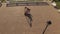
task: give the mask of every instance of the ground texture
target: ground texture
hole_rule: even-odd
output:
[[[31,13],[33,17],[31,18],[33,18],[32,27],[31,29],[29,25],[30,24],[28,24],[26,19],[24,15],[24,7],[26,6],[21,6],[11,7],[5,7],[4,4],[1,8],[0,6],[0,34],[42,34],[43,31],[46,26],[46,22],[49,20],[53,21],[52,22],[52,23],[47,29],[45,33],[46,34],[60,34],[60,13],[58,13],[58,11],[50,5],[48,6],[27,6],[27,7],[31,9]]]

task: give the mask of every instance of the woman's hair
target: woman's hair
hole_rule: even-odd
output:
[[[24,8],[30,11],[30,9],[26,7]]]
[[[24,8],[27,9],[27,7]]]
[[[30,10],[29,7],[27,10],[31,11]]]

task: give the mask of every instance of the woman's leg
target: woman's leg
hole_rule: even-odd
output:
[[[28,16],[29,20],[30,27],[32,27],[32,16],[30,15]]]
[[[26,16],[27,21],[30,26],[31,27],[32,27],[32,23],[29,18],[29,17]]]
[[[30,14],[29,18],[31,22],[32,20],[32,16]]]

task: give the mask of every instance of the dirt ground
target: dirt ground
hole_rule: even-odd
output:
[[[5,6],[0,7],[0,34],[42,34],[43,31],[46,26],[46,22],[49,20],[53,21],[52,22],[51,26],[50,24],[45,33],[46,34],[60,34],[60,13],[54,8],[50,5],[48,6],[27,6],[28,7],[31,9],[31,14],[33,15],[32,19],[33,17],[32,27],[31,29],[24,15],[24,8],[25,6],[21,6],[11,7],[3,7]]]

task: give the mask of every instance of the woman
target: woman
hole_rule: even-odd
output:
[[[26,7],[25,6],[25,11],[24,15],[29,18],[29,23],[32,28],[32,22],[31,24],[32,20],[32,16],[30,12],[30,9]]]

